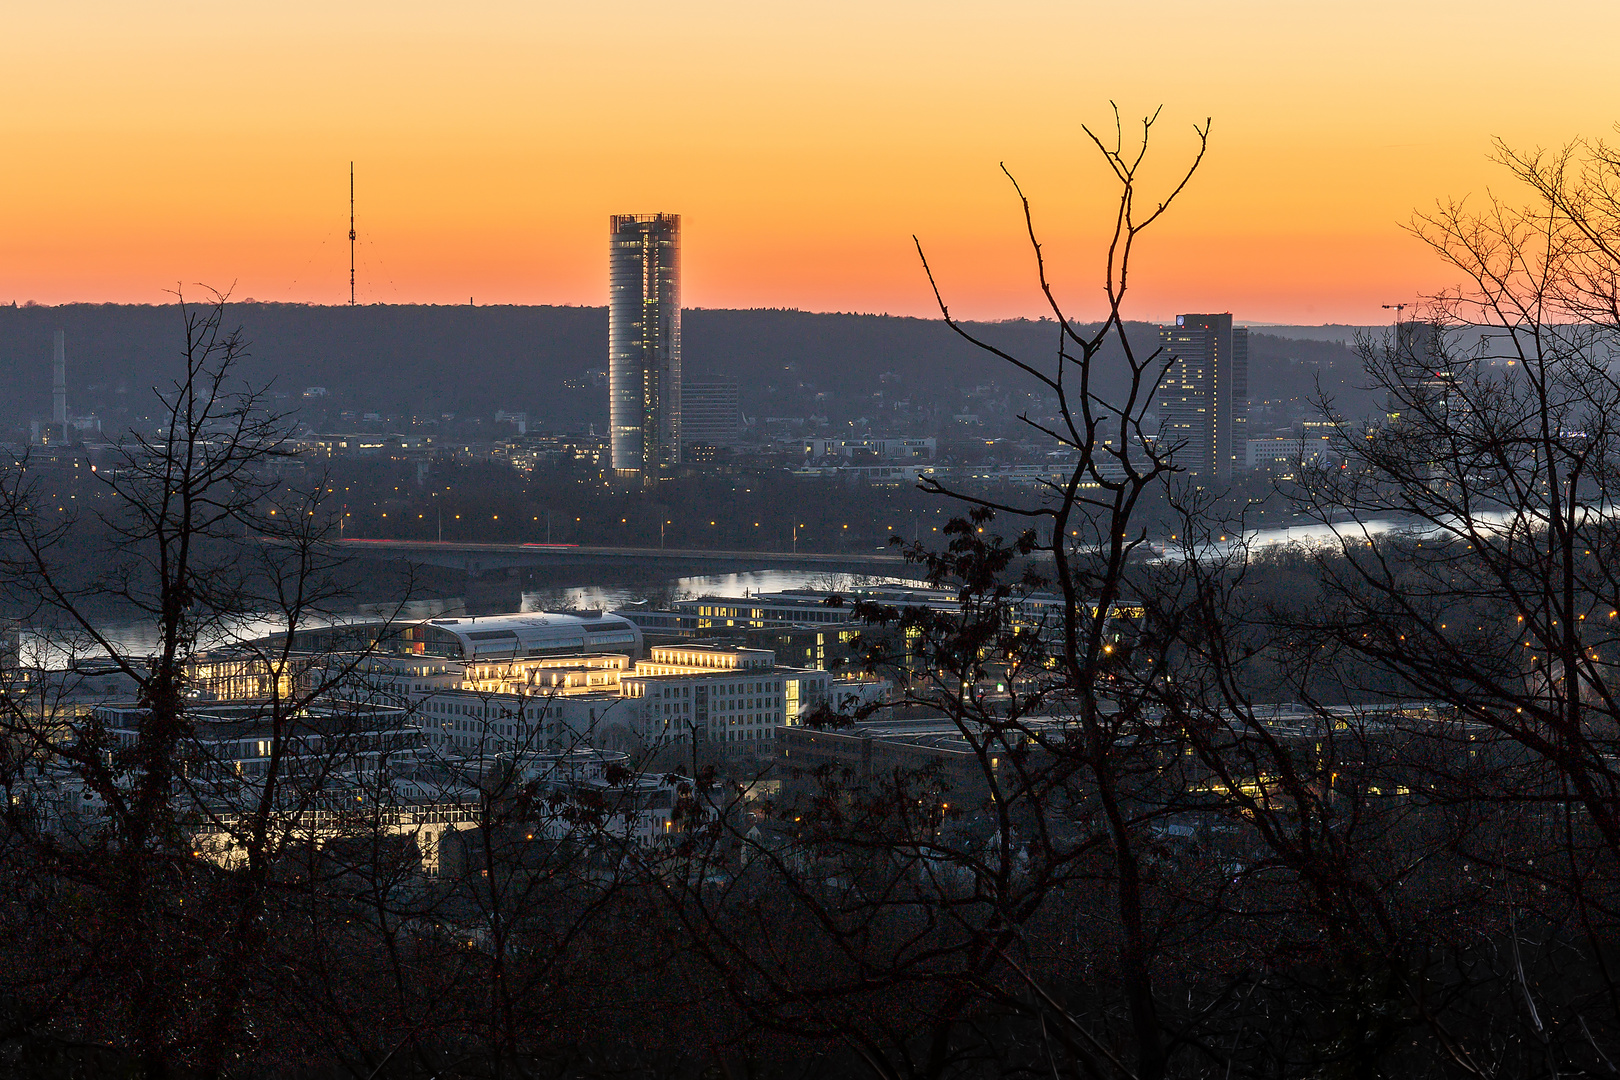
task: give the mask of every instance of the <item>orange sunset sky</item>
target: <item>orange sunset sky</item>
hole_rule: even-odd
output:
[[[1130,314],[1159,319],[1177,311],[1224,310],[1260,323],[1383,322],[1381,307],[1451,283],[1443,268],[1399,227],[1434,198],[1511,191],[1489,154],[1493,135],[1522,147],[1612,135],[1620,6],[1611,2],[1312,2],[1145,0],[1130,3],[1048,2],[589,3],[465,2],[6,3],[0,33],[0,302],[163,302],[177,281],[231,285],[237,298],[334,303],[348,299],[347,163],[357,167],[360,302],[603,304],[609,213],[667,211],[683,214],[686,305],[929,314],[932,304],[909,238],[920,236],[958,313],[993,318],[1040,313],[1016,202],[997,164],[1005,160],[1031,195],[1058,281],[1077,317],[1098,312],[1098,252],[1113,190],[1080,125],[1111,127],[1110,98],[1132,119],[1164,104],[1153,159],[1165,177],[1190,153],[1192,123],[1213,116],[1212,148],[1200,177],[1143,253]]]

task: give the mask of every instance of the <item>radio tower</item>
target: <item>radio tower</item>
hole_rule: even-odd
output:
[[[355,246],[356,234],[354,224],[354,165],[351,160],[350,177],[350,224],[349,237],[351,252],[350,282],[351,286],[351,306],[355,306]]]

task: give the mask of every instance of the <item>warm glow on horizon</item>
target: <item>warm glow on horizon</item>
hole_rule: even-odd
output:
[[[702,307],[775,307],[929,315],[934,308],[910,238],[921,238],[955,312],[979,318],[1041,314],[1018,205],[997,164],[1005,161],[1031,197],[1055,278],[1075,317],[1095,316],[1112,187],[1079,127],[1111,128],[1110,98],[1130,123],[1164,103],[1153,159],[1164,177],[1185,161],[1193,122],[1214,117],[1211,151],[1198,179],[1142,253],[1131,315],[1154,320],[1178,311],[1231,310],[1245,322],[1382,322],[1380,306],[1452,283],[1400,224],[1436,200],[1511,188],[1489,157],[1493,135],[1521,148],[1608,135],[1620,114],[1606,93],[1620,13],[1612,4],[1567,3],[1545,29],[1522,4],[1433,2],[1302,5],[1291,3],[828,3],[806,8],[737,3],[564,5],[491,3],[62,4],[12,8],[0,46],[6,169],[0,180],[0,302],[162,301],[178,281],[232,286],[237,298],[334,303],[348,299],[348,161],[356,161],[361,302],[604,304],[609,214],[665,211],[683,214],[686,303]]]

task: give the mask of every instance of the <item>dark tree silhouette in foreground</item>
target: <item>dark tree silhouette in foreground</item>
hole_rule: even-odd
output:
[[[0,475],[0,549],[8,598],[39,636],[31,643],[60,675],[13,668],[0,703],[7,875],[16,903],[6,963],[12,1032],[53,1028],[67,1037],[127,1048],[153,1076],[181,1063],[218,1071],[255,1046],[246,1010],[261,987],[269,900],[283,883],[277,870],[304,821],[320,809],[326,783],[353,769],[361,717],[332,716],[319,733],[322,749],[311,758],[309,707],[330,691],[365,650],[341,663],[295,651],[296,632],[321,623],[343,597],[333,553],[322,542],[329,524],[322,478],[300,494],[281,481],[288,425],[243,378],[245,340],[226,326],[225,296],[199,306],[180,300],[184,371],[171,386],[155,391],[156,427],[131,433],[97,474],[100,510],[62,513],[42,499],[42,474],[25,463]],[[269,690],[253,717],[268,734],[268,768],[253,778],[221,773],[194,714],[187,667],[211,647],[243,650]],[[70,700],[88,669],[125,678],[138,704],[136,730],[122,740]],[[150,628],[135,646],[106,632],[108,615]],[[232,869],[198,857],[198,837],[210,835]],[[265,621],[288,631],[270,645],[255,642]]]
[[[1145,540],[1138,511],[1171,477],[1173,447],[1154,444],[1147,417],[1172,357],[1132,338],[1123,314],[1136,247],[1190,182],[1207,146],[1208,126],[1195,128],[1196,150],[1178,181],[1158,195],[1143,193],[1140,179],[1155,118],[1148,118],[1131,147],[1118,124],[1111,140],[1086,133],[1118,185],[1119,201],[1104,268],[1105,318],[1093,327],[1074,324],[1050,285],[1029,202],[1020,190],[1039,288],[1054,317],[1052,356],[1024,359],[981,339],[952,317],[939,289],[941,313],[952,330],[1056,399],[1056,425],[1023,416],[1032,431],[1073,454],[1065,481],[1044,484],[1037,502],[1018,503],[925,480],[924,487],[972,510],[947,528],[948,550],[907,549],[929,580],[957,591],[960,612],[857,608],[873,627],[867,663],[904,681],[906,703],[947,716],[964,749],[957,774],[893,769],[855,783],[831,768],[800,777],[800,793],[743,818],[734,804],[719,815],[746,869],[726,891],[695,885],[681,895],[688,928],[760,1023],[843,1043],[878,1076],[944,1076],[964,1068],[1034,1067],[1054,1053],[1071,1067],[1152,1078],[1166,1074],[1170,1052],[1157,971],[1167,926],[1146,898],[1151,827],[1166,811],[1156,793],[1166,771],[1145,681],[1122,678],[1130,645],[1131,567]],[[1095,932],[1081,938],[1058,928],[1082,904]],[[1081,1019],[1060,1000],[1076,989],[1101,1007]],[[1126,387],[1116,399],[1097,394],[1107,364],[1107,382]],[[1058,597],[1035,614],[1029,600],[1047,589]],[[995,532],[998,515],[1021,530],[1005,540]]]
[[[1620,706],[1614,674],[1620,641],[1617,497],[1620,387],[1612,366],[1620,340],[1620,162],[1604,143],[1591,141],[1550,153],[1521,154],[1499,144],[1498,158],[1529,193],[1525,202],[1444,203],[1415,219],[1411,230],[1460,276],[1461,285],[1434,299],[1428,319],[1359,345],[1369,374],[1388,399],[1386,414],[1367,432],[1340,431],[1334,461],[1304,473],[1294,494],[1308,511],[1333,525],[1340,544],[1319,562],[1322,602],[1314,612],[1289,611],[1289,632],[1357,669],[1392,673],[1406,694],[1439,703],[1469,747],[1464,767],[1433,768],[1421,777],[1433,801],[1451,811],[1447,850],[1492,892],[1482,907],[1494,932],[1515,959],[1505,977],[1521,1002],[1509,1027],[1513,1037],[1542,1048],[1548,1070],[1592,1066],[1592,1055],[1614,1055],[1620,996],[1614,973],[1620,837]],[[1458,1037],[1478,1070],[1491,1058],[1489,1039]],[[1533,963],[1562,973],[1537,987],[1523,973]],[[1389,530],[1359,524],[1393,516],[1401,527]],[[1611,1036],[1600,1043],[1590,1033],[1600,1019]]]

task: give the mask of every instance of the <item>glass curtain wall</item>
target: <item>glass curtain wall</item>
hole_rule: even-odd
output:
[[[671,466],[679,464],[681,443],[681,365],[680,216],[672,214],[612,216],[610,237],[609,372],[612,467],[621,476],[639,475],[645,483],[653,483]]]

